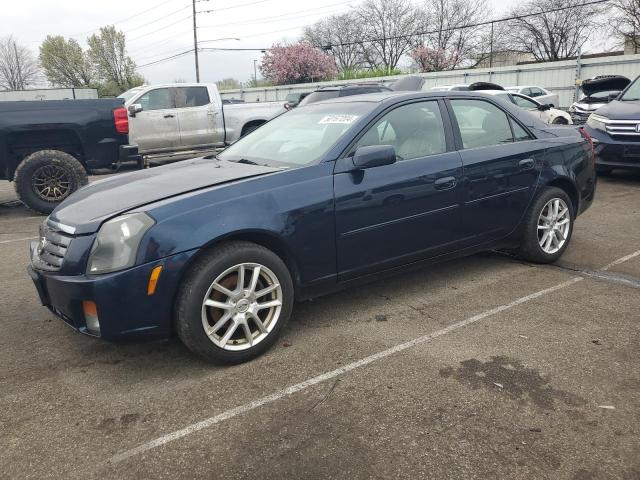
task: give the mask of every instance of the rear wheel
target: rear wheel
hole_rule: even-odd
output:
[[[552,122],[552,124],[557,125],[568,125],[568,120],[563,117],[556,117]]]
[[[15,173],[14,179],[16,192],[20,200],[29,208],[39,213],[48,214],[52,212],[55,207],[72,193],[88,183],[87,174],[82,164],[70,154],[55,150],[42,150],[33,153],[25,158],[19,165]]]
[[[534,201],[526,215],[523,239],[517,253],[521,258],[538,263],[550,263],[559,259],[567,248],[572,234],[574,217],[574,208],[570,199],[566,192],[556,187],[550,187],[543,190]]]
[[[180,288],[177,299],[175,320],[177,333],[186,347],[206,360],[221,363],[239,363],[252,359],[266,351],[276,340],[291,315],[294,294],[291,276],[284,262],[270,250],[250,242],[231,242],[216,248],[197,261],[187,274]]]

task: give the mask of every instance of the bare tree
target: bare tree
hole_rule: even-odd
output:
[[[435,70],[440,70],[457,68],[465,63],[475,63],[478,56],[487,49],[486,38],[486,28],[476,25],[486,20],[490,15],[491,11],[486,0],[427,0],[423,7],[422,22],[422,30],[428,32],[420,37],[422,47],[436,53],[435,57],[436,61],[431,67]],[[442,66],[437,62],[439,58],[443,59]]]
[[[634,48],[634,53],[640,52],[640,0],[613,0],[612,4],[616,12],[616,14],[613,25],[616,32],[622,37],[631,41]]]
[[[535,60],[542,61],[552,61],[566,59],[577,55],[595,29],[597,22],[597,18],[601,11],[600,5],[589,4],[584,1],[568,0],[529,0],[526,4],[520,5],[511,12],[513,16],[531,15],[510,22],[508,32],[510,45],[513,50],[532,55]]]
[[[379,68],[391,72],[398,64],[399,60],[415,46],[415,34],[419,29],[421,12],[414,7],[408,0],[366,0],[356,9],[355,13],[360,20],[363,30],[362,54],[367,64],[372,68]]]
[[[344,14],[331,16],[305,28],[303,38],[317,48],[329,50],[335,59],[336,65],[340,71],[354,71],[360,69],[365,63],[361,46],[358,42],[363,38],[364,32],[360,17],[353,12],[349,12]]]
[[[0,40],[0,89],[13,90],[22,90],[36,82],[39,76],[39,67],[37,62],[29,49],[17,43],[11,35]]]

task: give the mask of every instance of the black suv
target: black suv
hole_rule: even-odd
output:
[[[301,106],[333,98],[371,93],[388,92],[392,91],[391,89],[381,84],[373,83],[361,83],[359,84],[353,84],[338,86],[334,86],[321,88],[307,95],[297,106]]]

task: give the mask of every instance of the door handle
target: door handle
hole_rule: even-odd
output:
[[[164,118],[174,118],[174,115],[172,114],[166,114],[165,113]]]
[[[521,170],[529,170],[534,168],[535,164],[534,159],[530,158],[526,159],[524,159],[519,162],[519,166]]]
[[[444,177],[436,179],[434,183],[435,188],[439,190],[447,190],[452,189],[457,185],[457,181],[455,177],[449,176],[451,177]]]

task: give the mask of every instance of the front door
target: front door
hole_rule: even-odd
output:
[[[533,196],[545,152],[544,142],[537,140],[521,125],[500,108],[489,101],[476,99],[452,99],[450,103],[458,129],[458,139],[464,170],[464,197],[463,220],[465,235],[471,244],[481,244],[499,239],[511,232],[522,218]]]
[[[156,88],[148,91],[131,103],[142,105],[142,110],[129,119],[131,141],[137,144],[141,153],[149,153],[173,150],[179,146],[180,134],[177,115],[175,107],[173,91],[169,88]]]
[[[206,86],[185,86],[176,88],[176,101],[178,120],[180,131],[180,147],[189,148],[204,147],[223,144],[224,140],[224,129],[221,106],[216,103],[217,99],[211,99]]]
[[[393,145],[397,154],[397,160],[394,164],[356,171],[340,172],[341,161],[348,162],[349,157],[337,162],[334,180],[335,210],[339,276],[341,280],[408,263],[454,249],[460,234],[460,216],[462,165],[459,153],[454,150],[451,135],[445,133],[444,104],[437,101],[422,101],[398,106],[385,114],[366,130],[350,151],[349,156],[360,146],[379,145]]]

